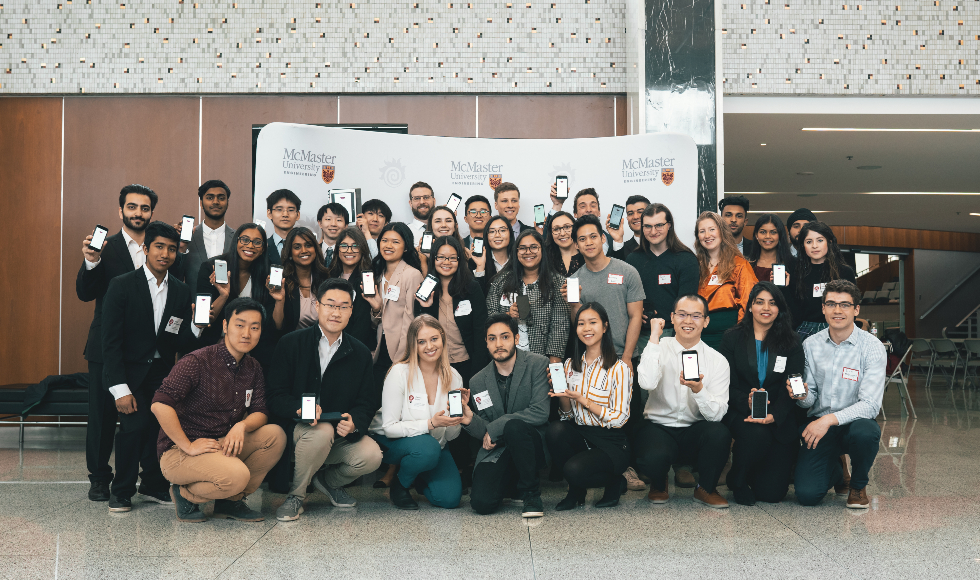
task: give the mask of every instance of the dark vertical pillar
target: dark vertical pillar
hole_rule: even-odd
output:
[[[645,0],[646,33],[645,40],[645,90],[644,97],[646,132],[670,132],[690,135],[697,145],[699,167],[698,190],[698,211],[717,211],[717,144],[716,101],[717,97],[715,55],[715,0]]]

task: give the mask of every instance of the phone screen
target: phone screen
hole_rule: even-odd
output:
[[[802,377],[798,374],[792,374],[789,379],[792,391],[794,396],[805,396],[806,391]]]
[[[462,394],[458,391],[452,391],[448,393],[449,413],[450,417],[459,417],[463,415],[462,402]]]
[[[428,253],[431,249],[433,238],[433,234],[429,233],[425,233],[422,237],[421,245],[421,249],[423,253]]]
[[[90,248],[97,251],[101,251],[107,236],[108,230],[98,224],[93,233],[93,237],[90,243]]]
[[[682,351],[682,360],[684,380],[689,381],[699,381],[699,374],[698,355],[697,351]]]
[[[272,287],[281,287],[283,278],[283,268],[276,266],[270,266],[270,278],[269,285]]]
[[[304,421],[310,421],[315,420],[316,408],[316,400],[314,396],[308,396],[304,395],[302,398],[301,417]]]
[[[194,217],[185,215],[182,218],[181,231],[181,235],[180,237],[181,241],[191,241],[192,236],[194,227]]]
[[[348,217],[349,219],[356,214],[354,214],[354,196],[353,192],[347,191],[332,192],[333,201],[342,205],[348,212]]]
[[[431,295],[438,281],[433,275],[429,274],[423,281],[417,293],[418,298],[423,301],[427,301]]]
[[[567,301],[570,303],[578,303],[580,300],[580,293],[579,280],[576,278],[567,278]]]
[[[786,266],[783,264],[773,264],[772,268],[773,270],[773,283],[778,286],[786,286]]]
[[[617,204],[614,204],[611,211],[610,220],[610,228],[619,229],[622,219],[624,211],[624,207]]]
[[[550,363],[549,366],[550,375],[552,380],[552,388],[555,393],[561,393],[567,390],[567,384],[564,373],[564,368],[562,363]]]
[[[211,296],[208,294],[200,294],[196,296],[195,307],[194,324],[199,325],[205,325],[209,324],[210,318]]]
[[[376,294],[376,291],[373,272],[362,272],[362,279],[363,291],[364,295],[373,296]]]
[[[228,275],[227,262],[223,260],[215,260],[214,267],[215,278],[215,282],[221,284],[228,284]]]
[[[530,315],[531,311],[531,307],[529,297],[525,295],[519,295],[516,301],[518,309],[519,318],[523,319],[527,319]]]
[[[765,391],[757,391],[752,394],[752,408],[751,413],[753,419],[765,419],[767,415],[768,393]]]
[[[546,220],[546,213],[544,204],[534,205],[534,218],[536,224],[544,224]]]
[[[568,198],[568,180],[567,176],[561,175],[556,176],[556,196],[559,198]]]
[[[472,244],[472,253],[477,256],[482,256],[483,252],[484,241],[483,238],[474,238]]]
[[[453,193],[449,199],[446,206],[455,214],[462,199],[457,193]]]

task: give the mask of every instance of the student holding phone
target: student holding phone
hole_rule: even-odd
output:
[[[414,485],[434,506],[452,509],[459,505],[462,490],[460,476],[452,456],[444,446],[459,435],[462,421],[473,413],[469,408],[469,391],[464,389],[459,373],[451,367],[446,346],[446,334],[441,324],[433,316],[422,314],[411,322],[406,331],[406,353],[391,368],[385,379],[380,408],[370,426],[370,433],[382,450],[384,463],[399,466],[390,486],[390,500],[399,509],[416,510],[420,507],[409,491]],[[449,417],[448,392],[462,390],[463,417]]]
[[[790,375],[802,373],[804,368],[803,348],[798,336],[793,330],[785,298],[772,282],[758,282],[749,295],[749,314],[724,335],[719,351],[728,360],[730,377],[728,410],[723,420],[734,438],[732,465],[726,483],[740,505],[754,505],[756,500],[777,504],[786,496],[799,445],[797,416],[794,403],[783,387]],[[751,397],[760,390],[768,394],[768,412],[764,418],[752,418]]]
[[[644,350],[638,368],[638,384],[650,393],[644,409],[645,420],[634,434],[638,471],[650,478],[652,486],[647,498],[658,505],[669,501],[667,474],[673,464],[695,465],[701,477],[694,494],[694,501],[715,508],[728,508],[728,502],[716,489],[719,478],[728,458],[732,440],[730,432],[722,421],[728,409],[730,377],[730,368],[727,359],[702,341],[702,332],[709,322],[707,301],[697,293],[678,297],[672,309],[671,316],[675,332],[674,337],[661,337],[665,322],[661,317],[652,319],[650,340]],[[681,360],[692,354],[697,368],[685,368]]]
[[[463,240],[459,234],[458,223],[455,212],[444,206],[437,206],[430,214],[428,220],[428,231],[432,233],[435,239],[444,236],[453,236],[463,247]]]
[[[489,201],[485,196],[479,195],[473,195],[468,198],[465,203],[465,211],[464,220],[468,226],[469,234],[463,240],[464,247],[473,251],[473,240],[477,238],[485,238],[485,226],[491,216],[491,205]]]
[[[369,253],[371,259],[375,258],[378,254],[377,240],[383,227],[391,221],[392,213],[390,208],[385,202],[378,199],[372,199],[365,201],[362,205],[362,213],[356,216],[356,225],[361,231],[367,241]]]
[[[802,250],[801,255],[796,262],[796,269],[788,299],[792,310],[794,323],[802,340],[828,327],[822,306],[824,291],[828,281],[839,280],[856,281],[855,271],[843,259],[834,233],[828,224],[813,221],[803,225],[798,236],[797,246]]]
[[[511,256],[512,249],[514,245],[515,235],[508,221],[503,217],[498,215],[491,218],[485,227],[486,241],[482,256],[470,255],[474,265],[474,277],[478,280],[485,295],[489,293],[491,282],[498,272],[503,271]]]
[[[337,243],[350,222],[347,208],[339,202],[332,202],[322,206],[318,211],[317,222],[322,235],[320,244],[324,264],[330,264],[333,260],[333,254]],[[288,244],[284,248],[289,248]]]
[[[322,258],[319,245],[314,234],[308,228],[300,226],[292,229],[285,239],[283,258],[283,285],[277,288],[269,286],[270,295],[275,301],[272,318],[280,334],[284,334],[314,325],[317,319],[315,289],[330,276]]]
[[[280,189],[273,192],[266,198],[267,208],[267,216],[273,227],[273,232],[266,241],[267,248],[266,259],[270,264],[281,265],[281,255],[284,248],[285,238],[300,218],[301,200],[295,193],[287,189]]]
[[[487,311],[491,314],[505,313],[519,322],[519,339],[517,347],[522,350],[549,357],[553,363],[563,361],[568,337],[570,312],[568,303],[560,297],[560,290],[566,279],[551,269],[542,236],[535,230],[524,230],[515,241],[516,255],[502,272],[493,280],[486,302]],[[518,303],[520,299],[526,300],[523,313]]]
[[[750,245],[745,257],[751,264],[758,280],[774,282],[783,293],[795,274],[795,264],[796,260],[792,253],[792,246],[785,227],[780,218],[775,214],[762,214],[755,223],[754,228],[755,243]],[[781,265],[786,275],[786,283],[780,285],[774,276],[774,269],[775,265]]]
[[[342,233],[334,249],[332,261],[327,265],[328,277],[348,280],[355,289],[352,315],[345,331],[359,340],[373,351],[377,345],[377,333],[372,323],[371,306],[365,298],[365,293],[360,290],[364,280],[364,273],[369,273],[373,279],[372,259],[369,251],[363,248],[370,248],[370,242],[365,239],[360,229],[349,225]],[[368,292],[377,292],[377,287],[372,282],[367,289]]]
[[[196,286],[197,278],[201,265],[207,260],[229,251],[234,244],[234,230],[227,225],[225,217],[230,201],[230,189],[222,180],[208,180],[197,189],[203,216],[202,222],[194,228],[186,251],[187,267],[185,282],[192,287]]]
[[[566,278],[576,272],[584,263],[584,259],[579,251],[572,235],[573,226],[575,221],[572,215],[562,210],[550,216],[546,223],[544,237],[546,250],[548,254],[549,264],[555,272]]]

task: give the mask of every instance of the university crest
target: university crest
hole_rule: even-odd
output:
[[[331,165],[323,165],[322,168],[322,178],[325,183],[329,184],[333,181],[335,173],[335,166]]]
[[[661,172],[661,177],[662,181],[666,186],[670,186],[673,182],[674,178],[674,168],[664,168]]]
[[[489,174],[489,187],[495,190],[497,186],[499,186],[502,182],[502,174]]]

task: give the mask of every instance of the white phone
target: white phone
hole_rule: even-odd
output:
[[[439,281],[432,274],[428,274],[422,283],[416,295],[423,303],[428,300]]]
[[[279,266],[270,266],[270,278],[269,283],[270,287],[277,288],[277,289],[282,287],[283,277],[283,268]]]
[[[556,178],[556,196],[563,199],[568,197],[568,180],[567,176],[562,175],[558,175]]]
[[[228,273],[227,262],[223,260],[215,260],[214,266],[215,282],[219,284],[227,284],[229,280],[228,279]]]
[[[458,390],[453,390],[448,393],[449,412],[449,416],[454,418],[463,416],[462,399],[461,400],[462,393]]]
[[[195,218],[191,216],[185,215],[182,218],[180,239],[187,242],[191,241],[194,227],[194,222]]]
[[[373,272],[362,272],[362,276],[363,294],[366,296],[374,296],[376,293],[376,289]]]
[[[773,283],[778,286],[786,286],[786,266],[783,264],[772,264],[773,278]]]
[[[336,191],[332,193],[333,202],[338,203],[347,209],[349,219],[353,220],[355,216],[354,211],[354,191]]]
[[[453,193],[447,202],[446,207],[450,209],[454,213],[456,213],[459,205],[462,200],[461,196],[455,193]]]
[[[199,294],[196,296],[195,307],[194,324],[205,326],[209,324],[210,320],[211,296],[208,294]]]
[[[301,417],[301,421],[308,423],[312,423],[316,418],[316,398],[314,395],[307,393],[302,394]]]
[[[567,278],[567,301],[570,303],[576,303],[580,302],[580,291],[579,280],[576,278]]]
[[[693,350],[686,350],[681,353],[682,357],[683,377],[685,381],[699,381],[700,377],[697,351]]]
[[[95,251],[101,251],[109,231],[104,227],[100,225],[97,225],[92,235],[92,239],[90,242],[89,248]]]
[[[806,393],[806,389],[802,378],[800,374],[794,374],[790,375],[789,379],[792,392],[795,397],[803,397]]]
[[[550,374],[552,381],[552,388],[555,393],[562,393],[566,391],[568,387],[564,372],[564,367],[562,363],[550,363],[549,366]]]
[[[428,254],[431,249],[433,238],[433,233],[427,232],[422,235],[421,246],[421,250],[424,254]]]
[[[472,254],[476,256],[482,256],[484,249],[484,242],[483,238],[475,238],[472,242]]]

